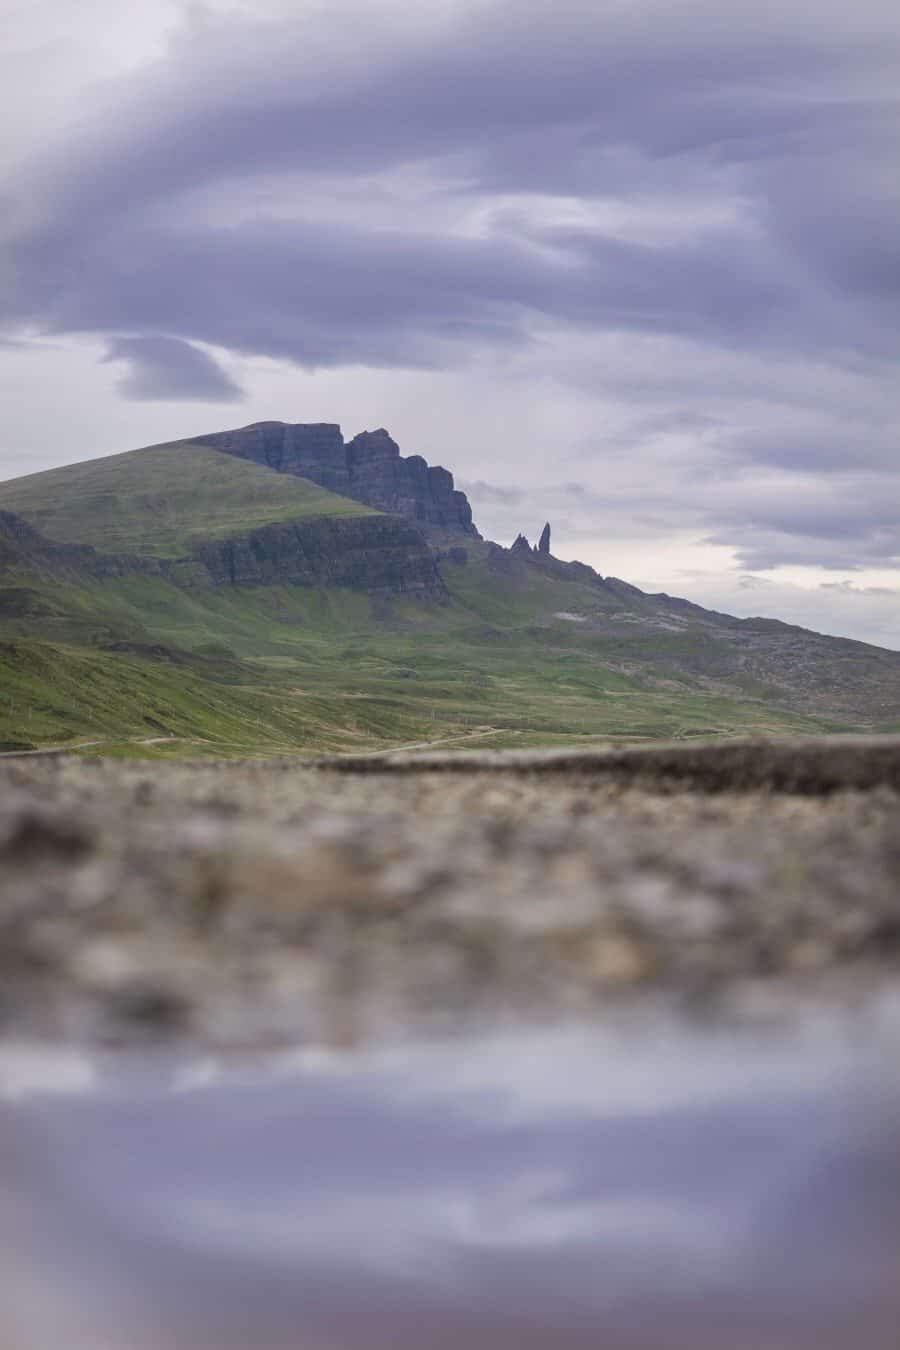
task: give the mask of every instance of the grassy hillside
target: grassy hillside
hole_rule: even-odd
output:
[[[288,584],[216,584],[198,567],[116,574],[57,546],[79,543],[104,551],[180,559],[202,538],[225,539],[272,523],[329,514],[365,517],[376,513],[307,482],[203,447],[173,445],[134,452],[0,484],[0,509],[13,510],[55,543],[48,546],[7,520],[0,566],[0,745],[9,749],[58,745],[121,754],[265,754],[435,744],[507,747],[590,743],[602,740],[887,729],[900,725],[900,655],[767,621],[740,621],[575,572],[552,560],[519,559],[479,541],[437,540],[445,589],[411,595]]]
[[[0,641],[0,753],[49,746],[95,753],[148,756],[245,755],[364,750],[419,740],[430,731],[424,717],[379,699],[349,704],[345,695],[326,689],[307,697],[294,697],[288,687],[261,690],[251,672],[243,671],[220,652],[206,655],[142,648],[120,651],[95,650],[30,640]]]
[[[391,745],[432,743],[505,747],[588,743],[592,741],[855,729],[867,724],[812,704],[804,711],[782,705],[753,686],[723,685],[682,668],[684,635],[660,633],[646,654],[647,636],[602,638],[552,614],[561,594],[588,603],[591,593],[534,577],[518,597],[516,579],[482,575],[479,562],[444,571],[452,593],[459,582],[457,602],[449,606],[290,586],[222,587],[190,592],[157,577],[132,576],[88,584],[45,582],[34,576],[16,594],[30,596],[32,613],[7,614],[0,627],[7,637],[0,658],[0,738],[9,748],[100,741],[122,753],[271,753],[384,748]],[[705,663],[710,655],[698,637]]]
[[[17,513],[49,539],[65,544],[90,544],[101,552],[139,554],[172,559],[188,556],[192,537],[225,537],[274,522],[318,516],[362,516],[375,514],[370,507],[334,494],[302,478],[278,474],[256,464],[198,446],[164,445],[80,463],[0,483],[0,508]]]

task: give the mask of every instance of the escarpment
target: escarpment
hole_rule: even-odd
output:
[[[21,568],[32,568],[57,575],[71,574],[101,580],[134,574],[166,575],[166,564],[159,559],[142,555],[104,552],[86,544],[59,543],[46,537],[19,514],[0,509],[0,577]]]
[[[435,560],[420,531],[404,520],[387,515],[352,518],[323,517],[270,524],[244,534],[220,539],[205,539],[195,544],[194,557],[215,585],[251,585],[282,584],[347,588],[370,592],[410,593],[439,600],[447,595]]]
[[[24,569],[57,576],[101,580],[132,575],[151,575],[189,589],[199,586],[289,584],[353,589],[368,592],[408,593],[441,600],[446,594],[436,559],[419,529],[397,516],[321,517],[277,522],[234,535],[200,538],[194,543],[190,557],[163,559],[137,554],[106,554],[86,545],[61,545],[47,539],[14,513],[0,511],[0,581]]]
[[[443,467],[429,465],[421,455],[401,456],[399,447],[385,429],[362,433],[345,443],[339,424],[293,424],[271,421],[191,438],[184,443],[202,445],[264,465],[281,473],[304,477],[336,493],[364,503],[382,511],[402,515],[418,523],[474,538],[480,537],[473,522],[471,507],[465,494],[454,487],[453,475]]]

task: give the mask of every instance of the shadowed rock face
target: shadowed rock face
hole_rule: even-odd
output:
[[[204,539],[194,546],[193,560],[168,560],[138,555],[104,554],[87,545],[60,545],[47,539],[14,513],[0,511],[0,615],[32,614],[35,601],[27,587],[3,587],[4,574],[25,564],[58,575],[99,580],[135,574],[159,576],[176,584],[253,585],[280,584],[348,588],[371,593],[410,593],[441,601],[447,597],[435,557],[419,529],[395,516],[323,517],[276,523],[223,539]]]
[[[330,490],[388,512],[404,515],[418,522],[478,539],[466,494],[456,490],[452,474],[440,466],[430,466],[420,455],[402,457],[397,444],[384,429],[361,433],[346,444],[338,424],[293,424],[265,422],[238,429],[194,437],[189,443],[200,444],[268,466],[276,471],[304,477]]]
[[[246,534],[219,540],[205,540],[196,547],[195,556],[216,584],[290,584],[345,587],[367,591],[409,592],[441,599],[446,594],[437,565],[421,533],[414,527],[391,516],[354,518],[321,517],[310,520],[274,523]]]
[[[0,513],[0,580],[5,572],[24,566],[63,575],[70,574],[100,579],[132,574],[167,575],[167,564],[162,560],[146,556],[101,553],[90,545],[56,543],[48,539],[17,514],[2,509]]]

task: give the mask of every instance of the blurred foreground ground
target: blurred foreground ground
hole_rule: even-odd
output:
[[[811,997],[851,1004],[900,976],[900,739],[643,748],[584,755],[379,757],[350,760],[145,765],[61,757],[9,759],[0,764],[0,1015],[6,1033],[136,1043],[174,1034],[222,1046],[288,1043],[354,1044],[382,1034],[458,1029],[479,1021],[566,1019],[651,996],[703,1014],[774,1010]]]
[[[434,1350],[895,1350],[900,1313],[900,979],[900,745],[894,740],[610,750],[606,753],[172,765],[32,757],[0,764],[0,1331],[4,1350]]]

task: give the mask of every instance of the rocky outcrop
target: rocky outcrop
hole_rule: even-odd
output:
[[[550,550],[551,528],[548,521],[544,526],[540,535],[538,544],[533,549],[524,533],[519,533],[511,547],[511,552],[523,557],[539,557],[546,560],[551,558]]]
[[[453,545],[444,549],[433,549],[433,556],[438,564],[445,562],[457,567],[468,565],[469,553],[465,547],[458,545]]]
[[[495,572],[508,575],[514,573],[516,569],[515,560],[510,549],[505,548],[490,540],[487,545],[486,559],[488,567]]]
[[[23,519],[11,512],[0,511],[0,580],[23,569],[61,576],[99,580],[136,574],[157,576],[178,586],[292,584],[305,586],[350,588],[370,593],[407,593],[443,601],[447,594],[435,559],[422,533],[411,524],[394,516],[322,517],[275,523],[233,537],[204,539],[195,544],[192,559],[167,560],[140,555],[104,554],[87,545],[61,544],[48,540]],[[4,592],[8,608],[17,597]]]
[[[472,510],[465,494],[455,489],[452,473],[442,467],[429,465],[420,455],[402,457],[398,446],[385,429],[361,433],[345,443],[339,424],[290,424],[279,422],[261,422],[244,428],[193,437],[188,443],[200,444],[268,466],[276,471],[305,477],[325,488],[390,513],[403,515],[421,524],[479,539],[472,517]]]
[[[441,600],[447,595],[434,558],[419,530],[394,516],[372,516],[366,517],[323,517],[266,525],[248,533],[219,540],[207,539],[195,545],[194,557],[216,585],[290,584],[321,587],[342,587],[371,592],[405,593]]]
[[[546,522],[541,533],[538,545],[534,548],[523,533],[519,533],[511,546],[507,550],[495,544],[489,545],[488,564],[493,570],[509,572],[524,563],[538,567],[543,573],[559,580],[574,581],[614,591],[617,586],[623,594],[627,590],[631,598],[647,599],[643,592],[624,583],[605,579],[588,565],[577,561],[568,562],[554,557],[550,551],[551,526]]]
[[[0,509],[0,572],[25,560],[32,561],[42,561],[55,547],[18,514]]]
[[[0,575],[11,569],[24,567],[61,574],[74,574],[95,579],[105,579],[138,573],[148,575],[165,575],[168,564],[162,560],[144,556],[103,553],[88,545],[58,543],[46,538],[22,517],[12,512],[0,510]]]

